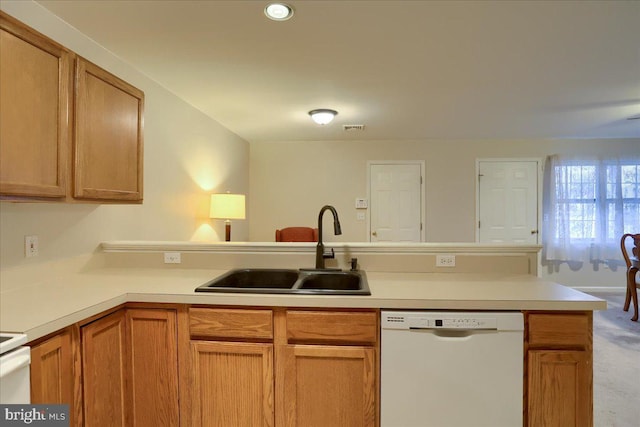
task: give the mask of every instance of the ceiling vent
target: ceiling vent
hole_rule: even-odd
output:
[[[361,124],[353,124],[349,125],[343,125],[344,132],[345,131],[349,132],[358,131],[363,131],[365,127],[365,125]]]

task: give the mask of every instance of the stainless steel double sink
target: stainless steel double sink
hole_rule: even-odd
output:
[[[196,288],[196,292],[264,293],[273,294],[301,294],[324,295],[371,295],[364,270],[312,269],[252,269],[234,269]]]

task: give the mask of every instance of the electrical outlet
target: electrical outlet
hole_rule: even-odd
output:
[[[25,236],[25,257],[33,257],[38,256],[39,252],[39,245],[38,236],[32,235],[30,236]]]
[[[179,252],[165,252],[164,255],[164,263],[167,264],[180,264],[181,262],[181,253]]]
[[[436,255],[436,267],[455,267],[455,255]]]

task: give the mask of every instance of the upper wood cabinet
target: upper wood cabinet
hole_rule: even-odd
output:
[[[75,103],[74,157],[74,176],[73,197],[84,199],[141,201],[143,193],[143,123],[144,93],[131,85],[82,58],[78,57],[76,62],[75,79],[76,86]]]
[[[0,198],[12,200],[56,200],[66,201],[142,203],[143,195],[143,127],[144,93],[128,83],[77,55],[59,44],[0,11]]]
[[[72,54],[65,48],[0,11],[0,195],[5,196],[53,198],[64,198],[66,193],[67,158],[70,136],[69,128],[71,83],[71,68]]]

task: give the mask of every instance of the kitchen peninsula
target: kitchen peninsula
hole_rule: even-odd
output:
[[[196,425],[223,415],[202,404],[212,398],[212,387],[230,387],[233,383],[248,385],[241,401],[257,403],[236,413],[233,400],[221,399],[228,421],[244,415],[257,425],[291,425],[333,414],[314,411],[304,393],[335,385],[325,377],[332,371],[354,374],[342,376],[343,386],[362,390],[361,399],[336,396],[350,406],[356,425],[379,425],[380,309],[519,311],[524,313],[524,425],[592,425],[592,311],[606,308],[605,301],[535,277],[537,247],[460,244],[379,245],[365,244],[335,244],[336,267],[344,268],[352,258],[358,258],[358,266],[367,273],[371,296],[321,296],[274,294],[196,294],[193,289],[230,269],[241,267],[299,268],[313,266],[314,244],[141,242],[105,242],[100,253],[20,271],[20,267],[2,272],[2,330],[25,332],[32,345],[32,397],[51,404],[53,396],[38,379],[55,372],[66,395],[56,397],[74,406],[74,423],[82,426],[82,420],[100,416],[99,410],[115,411],[124,425],[156,416],[168,425]],[[436,254],[455,254],[455,268],[434,267]],[[163,252],[180,252],[182,264],[163,264]],[[206,385],[216,368],[235,373]],[[118,385],[106,399],[102,381],[117,381]],[[312,372],[324,372],[326,384],[319,382]],[[309,358],[318,362],[312,369],[305,364]],[[96,397],[110,403],[95,405]]]

